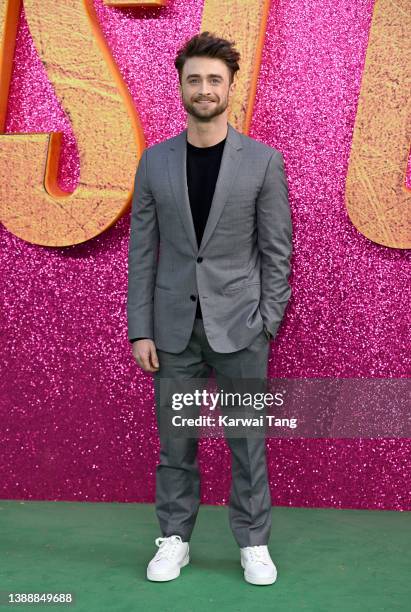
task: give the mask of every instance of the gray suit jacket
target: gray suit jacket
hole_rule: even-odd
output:
[[[193,327],[196,309],[196,299],[200,299],[205,332],[212,348],[218,352],[227,353],[239,350],[249,345],[263,329],[263,324],[275,337],[292,290],[288,282],[292,249],[292,227],[283,157],[279,151],[240,133],[228,122],[228,131],[215,191],[201,244],[197,243],[188,194],[186,171],[186,148],[187,128],[175,136],[144,150],[135,175],[128,259],[128,293],[127,300],[128,338],[146,337],[154,340],[157,348],[174,354],[186,349]]]

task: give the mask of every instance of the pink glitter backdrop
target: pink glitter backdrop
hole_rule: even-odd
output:
[[[410,253],[373,244],[351,225],[344,206],[344,188],[358,97],[374,2],[370,0],[272,0],[250,135],[281,150],[285,158],[294,228],[293,293],[280,333],[271,347],[269,375],[279,377],[409,377]],[[28,244],[1,228],[2,321],[1,433],[1,497],[7,499],[33,499],[153,502],[158,445],[151,374],[142,373],[132,358],[126,327],[127,253],[130,217],[126,215],[110,230],[84,245],[55,250]],[[410,440],[282,440],[267,440],[273,505],[323,506],[409,510],[411,483]],[[150,146],[184,129],[185,114],[178,97],[174,55],[184,40],[201,30],[202,0],[170,0],[167,9],[113,9],[94,1],[104,34],[135,102]],[[64,131],[65,138],[60,170],[60,187],[72,192],[77,186],[79,160],[69,121],[54,95],[31,39],[23,11],[20,22],[5,132],[35,132]],[[229,501],[230,457],[224,440],[201,440],[202,502],[220,504]]]

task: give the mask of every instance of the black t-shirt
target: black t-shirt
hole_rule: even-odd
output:
[[[209,214],[212,201],[218,176],[223,152],[226,140],[226,138],[213,146],[205,147],[198,147],[191,144],[187,141],[187,182],[191,211],[197,239],[198,246],[200,245]],[[202,318],[199,296],[197,302],[196,318]]]
[[[186,141],[187,147],[187,161],[186,165],[187,179],[187,184],[191,210],[198,246],[200,245],[209,214],[217,180],[226,139],[223,140],[216,144],[208,147],[197,147]],[[199,296],[197,300],[196,318],[202,318]],[[135,338],[130,341],[133,342],[143,338]]]

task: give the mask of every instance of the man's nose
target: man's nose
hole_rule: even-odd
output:
[[[206,96],[208,96],[210,93],[210,89],[209,85],[207,81],[203,81],[200,86],[200,91],[201,95]]]

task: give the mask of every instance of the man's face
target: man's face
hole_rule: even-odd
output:
[[[230,72],[226,64],[221,60],[216,58],[200,57],[194,57],[186,60],[183,68],[180,89],[183,105],[187,113],[195,117],[197,121],[205,123],[212,121],[213,118],[223,113],[227,108],[234,90],[234,84],[229,85],[229,80]]]

